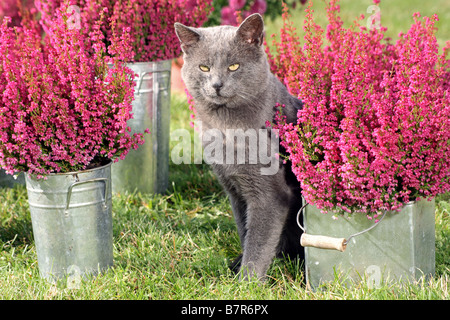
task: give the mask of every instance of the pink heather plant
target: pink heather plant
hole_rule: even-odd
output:
[[[16,26],[20,25],[21,19],[20,9],[19,6],[21,6],[23,10],[31,10],[34,6],[34,0],[0,0],[0,24],[4,17],[10,17],[12,25]]]
[[[191,120],[189,124],[193,129],[195,126],[194,122],[195,120],[196,110],[193,98],[189,93],[187,89],[185,89],[185,93],[186,93],[189,110],[191,111],[190,118]]]
[[[113,36],[112,25],[118,30],[128,29],[135,54],[130,61],[141,62],[165,60],[175,58],[181,54],[178,38],[175,33],[173,25],[177,22],[192,26],[202,26],[211,10],[211,0],[89,0],[35,0],[36,6],[42,14],[42,22],[45,29],[51,26],[55,9],[59,7],[62,2],[67,2],[71,5],[77,5],[80,9],[80,27],[85,32],[90,32],[103,11],[106,7],[105,14],[109,23],[103,24],[101,30],[105,36],[104,43],[109,45]]]
[[[298,124],[288,124],[280,113],[273,126],[280,130],[281,143],[286,149],[306,201],[325,211],[360,211],[370,213],[401,208],[404,203],[420,197],[432,197],[450,190],[450,62],[447,55],[449,46],[440,54],[435,36],[437,16],[420,18],[420,13],[414,14],[414,22],[407,33],[401,33],[397,42],[393,45],[384,39],[385,28],[368,30],[356,21],[352,27],[345,29],[339,16],[339,6],[336,0],[331,0],[327,7],[329,23],[324,40],[322,29],[313,20],[311,2],[306,11],[305,29],[306,33],[302,46],[289,17],[286,6],[283,13],[284,26],[280,34],[280,42],[274,41],[275,53],[269,56],[273,70],[284,82],[292,93],[304,101],[304,108],[298,112]]]
[[[222,8],[221,11],[221,23],[224,25],[231,25],[236,26],[239,24],[239,20],[243,20],[253,13],[258,13],[262,15],[266,12],[267,4],[265,0],[254,0],[250,2],[249,10],[243,10],[248,1],[245,0],[229,0],[229,5]]]
[[[0,27],[0,166],[11,174],[20,171],[36,174],[39,178],[49,173],[62,172],[69,172],[104,163],[109,159],[124,158],[130,148],[136,148],[143,143],[143,134],[130,135],[127,120],[131,118],[132,103],[134,91],[134,73],[123,64],[133,54],[129,38],[126,33],[121,39],[113,33],[108,57],[102,31],[102,19],[94,25],[90,34],[86,34],[77,29],[69,29],[66,24],[68,17],[64,6],[56,9],[56,18],[49,30],[53,36],[47,37],[42,43],[40,25],[34,20],[27,21],[26,26],[14,29],[8,26],[7,18]],[[92,40],[93,48],[86,47],[88,37]]]

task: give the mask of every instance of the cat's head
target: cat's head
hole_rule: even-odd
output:
[[[185,26],[179,23],[175,23],[175,29],[179,39],[184,56],[184,63],[182,71],[183,80],[190,94],[198,101],[204,101],[210,104],[225,105],[231,107],[249,103],[253,103],[259,92],[265,89],[264,83],[270,71],[263,46],[264,26],[262,17],[258,14],[253,14],[243,21],[239,27],[223,26],[204,28],[194,28]]]

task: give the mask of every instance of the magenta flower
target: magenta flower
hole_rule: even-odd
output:
[[[173,26],[176,21],[191,26],[200,26],[206,21],[211,9],[211,0],[94,0],[67,0],[69,4],[76,5],[80,8],[80,27],[85,32],[90,32],[103,11],[105,15],[106,22],[102,27],[102,31],[106,36],[104,40],[105,44],[109,44],[112,36],[112,25],[118,30],[128,30],[133,46],[134,57],[129,61],[141,62],[165,60],[175,58],[181,54],[179,43]],[[42,15],[42,23],[45,29],[52,25],[55,9],[59,7],[65,0],[35,0],[36,6]]]
[[[49,29],[52,35],[47,37],[42,42],[40,26],[35,20],[29,20],[15,30],[7,25],[10,19],[6,19],[0,27],[0,134],[0,166],[11,174],[19,171],[23,171],[41,176],[54,172],[69,172],[86,168],[89,164],[102,163],[109,159],[123,158],[131,148],[136,148],[143,143],[143,134],[130,135],[127,122],[132,116],[131,111],[134,92],[134,73],[123,64],[132,54],[129,32],[118,35],[112,30],[111,44],[107,50],[103,41],[105,36],[101,31],[104,19],[100,12],[100,20],[94,25],[90,34],[85,34],[81,30],[68,28],[66,24],[68,15],[64,6],[56,9],[55,19]]]
[[[256,13],[263,15],[266,11],[267,7],[267,4],[265,0],[257,0],[251,1],[248,6],[246,0],[229,0],[229,6],[226,6],[221,9],[221,25],[231,25],[235,26],[239,25],[239,23],[250,15]],[[242,10],[249,7],[251,10]]]
[[[10,17],[12,25],[16,26],[20,25],[21,19],[21,10],[18,5],[19,4],[25,12],[34,9],[34,0],[20,0],[19,2],[16,0],[2,0],[0,3],[0,24],[4,17]]]
[[[311,5],[307,8],[304,29],[306,33],[303,46],[289,20],[286,6],[283,13],[284,26],[280,33],[280,42],[274,42],[276,53],[269,53],[272,69],[287,86],[292,93],[304,101],[304,109],[298,112],[298,123],[288,125],[281,113],[275,122],[294,169],[302,188],[302,193],[306,200],[324,210],[376,212],[399,209],[405,202],[422,197],[431,197],[450,190],[450,143],[450,88],[449,84],[450,62],[446,56],[447,48],[440,54],[435,36],[437,16],[421,18],[419,14],[414,14],[414,22],[407,34],[401,34],[399,39],[394,45],[384,39],[385,28],[369,30],[357,23],[347,29],[342,27],[337,1],[330,1],[327,7],[329,23],[325,35],[328,45],[324,45],[324,31],[313,21]]]
[[[265,0],[255,0],[250,9],[250,14],[257,13],[261,14],[262,15],[266,12],[267,6],[267,4]]]
[[[246,0],[229,0],[229,7],[234,11],[236,11],[242,9],[246,3]]]
[[[223,25],[235,25],[239,24],[237,22],[236,12],[233,8],[229,7],[223,7],[221,10],[221,20]]]

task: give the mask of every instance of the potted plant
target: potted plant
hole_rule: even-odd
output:
[[[271,55],[272,68],[294,94],[304,101],[304,108],[298,112],[298,123],[287,123],[280,110],[274,125],[278,130],[292,168],[302,187],[302,195],[308,204],[305,215],[306,233],[345,237],[370,227],[388,212],[377,228],[351,240],[343,253],[305,247],[307,278],[314,287],[322,281],[333,279],[337,267],[354,279],[365,274],[372,280],[380,282],[381,276],[417,278],[423,274],[430,275],[434,274],[434,204],[432,200],[436,195],[450,191],[450,130],[450,81],[449,42],[441,55],[434,33],[437,16],[421,18],[419,13],[414,14],[414,22],[408,32],[400,34],[399,39],[394,43],[384,37],[385,28],[366,28],[357,21],[349,28],[343,28],[337,1],[332,0],[327,4],[328,25],[325,37],[324,32],[313,20],[311,2],[306,11],[305,29],[306,33],[302,46],[286,10],[283,15],[284,26],[280,34],[280,42],[274,41],[275,52]],[[334,213],[323,216],[319,211]]]
[[[106,48],[101,30],[104,20],[102,16],[89,34],[67,25],[69,17],[64,8],[56,8],[56,18],[48,30],[52,34],[43,39],[39,23],[32,17],[23,21],[21,27],[13,28],[7,25],[11,19],[5,18],[0,28],[0,165],[10,174],[25,172],[29,203],[40,273],[44,278],[57,279],[70,272],[95,274],[113,264],[111,197],[111,162],[125,157],[129,150],[143,144],[143,133],[130,134],[127,121],[132,117],[131,113],[134,87],[133,72],[124,65],[132,56],[131,42],[126,33],[121,36],[113,29],[110,47]]]
[[[19,0],[21,1],[13,0],[7,0],[0,3],[0,24],[3,20],[3,18],[7,16],[11,18],[11,25],[20,25],[21,20],[21,15],[20,11],[24,9],[25,10],[29,10],[34,7],[34,0]],[[13,176],[6,174],[4,170],[0,168],[0,187],[12,187],[17,184],[23,185],[25,183],[23,174],[18,174]],[[21,6],[21,8],[18,7]]]
[[[149,128],[152,133],[150,141],[137,150],[132,150],[126,158],[113,165],[112,170],[114,191],[164,192],[168,186],[170,98],[171,68],[172,59],[178,56],[181,51],[173,26],[175,21],[194,26],[201,26],[206,19],[211,9],[211,0],[206,1],[194,0],[106,0],[80,0],[76,1],[54,0],[37,0],[36,5],[42,16],[41,20],[45,30],[51,25],[55,10],[63,4],[69,11],[74,22],[85,34],[91,32],[103,9],[106,21],[111,23],[102,25],[101,30],[105,36],[103,40],[107,49],[113,36],[113,26],[118,30],[127,29],[127,35],[131,40],[134,54],[129,58],[127,66],[133,70],[136,75],[135,80],[136,84],[132,112],[134,116],[129,122],[132,132],[140,132],[145,128]]]

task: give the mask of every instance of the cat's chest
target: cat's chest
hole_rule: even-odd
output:
[[[219,154],[224,159],[223,164],[259,164],[261,161],[261,155],[269,153],[272,151],[278,151],[279,141],[278,136],[275,136],[271,130],[264,125],[253,127],[234,127],[214,126],[197,123],[200,128],[200,137],[204,151],[205,156]],[[271,150],[276,147],[276,150]]]
[[[261,167],[258,165],[240,165],[232,164],[234,165],[224,164],[212,164],[211,166],[214,172],[217,176],[223,185],[228,189],[234,189],[240,193],[246,193],[246,191],[252,190],[262,184],[261,180],[262,181],[259,169]]]
[[[199,103],[197,109],[198,113],[197,114],[199,120],[203,122],[205,128],[211,129],[213,128],[225,132],[226,129],[241,129],[246,130],[251,128],[255,129],[265,126],[265,120],[273,120],[274,110],[272,105],[265,103],[265,99],[258,99],[258,103],[248,104],[239,101],[239,100],[229,104],[230,105],[218,106],[209,104]]]

